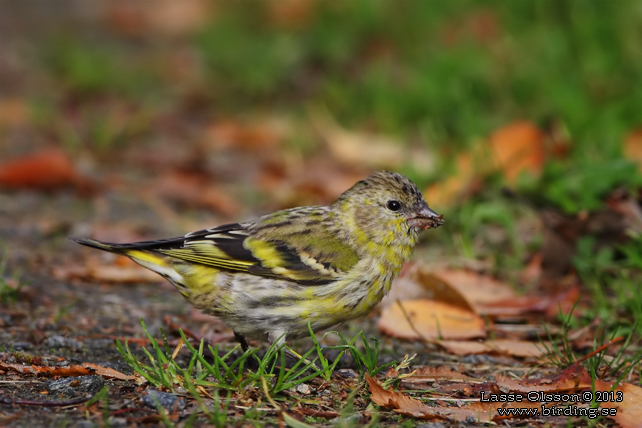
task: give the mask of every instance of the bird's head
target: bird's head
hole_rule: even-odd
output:
[[[418,231],[438,227],[444,223],[443,216],[436,213],[430,209],[416,185],[409,179],[401,174],[385,171],[381,171],[373,174],[364,180],[358,182],[351,188],[342,194],[333,205],[340,211],[350,212],[354,217],[354,222],[370,239],[383,243],[391,243],[402,236],[411,238],[413,245]]]

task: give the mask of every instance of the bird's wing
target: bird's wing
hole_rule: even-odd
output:
[[[343,277],[358,261],[357,253],[342,242],[326,228],[286,228],[286,234],[279,223],[273,216],[269,222],[259,223],[231,224],[192,233],[185,236],[181,246],[175,246],[153,249],[161,253],[178,259],[222,269],[293,281],[303,285],[321,285],[330,283]]]

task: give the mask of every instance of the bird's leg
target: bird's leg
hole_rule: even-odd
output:
[[[249,348],[249,346],[244,336],[241,334],[235,331],[234,330],[234,335],[236,339],[240,344],[242,348],[242,349],[245,353]]]
[[[240,344],[242,349],[244,353],[249,350],[249,346],[245,337],[241,334],[235,331],[234,332],[235,337]],[[247,362],[249,368],[255,371],[259,370],[259,361],[257,356],[253,355],[254,358],[250,358]]]

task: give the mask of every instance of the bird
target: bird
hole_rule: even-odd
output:
[[[162,276],[172,283],[189,303],[208,314],[217,316],[230,328],[245,352],[249,347],[246,339],[266,340],[278,346],[284,345],[287,338],[299,338],[310,334],[308,330],[322,331],[369,313],[390,290],[393,281],[412,254],[421,230],[436,228],[444,223],[443,217],[429,208],[416,184],[404,175],[387,171],[378,171],[355,184],[329,205],[291,208],[267,214],[250,221],[228,224],[189,233],[181,237],[130,243],[112,243],[83,238],[69,238],[78,243],[128,257],[140,265]]]

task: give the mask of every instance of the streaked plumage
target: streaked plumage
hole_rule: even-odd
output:
[[[190,233],[180,238],[124,244],[103,243],[94,240],[71,238],[81,244],[125,255],[141,265],[167,278],[190,303],[207,313],[218,316],[241,337],[266,338],[270,341],[308,335],[308,321],[316,332],[368,313],[388,293],[392,282],[411,255],[418,238],[418,230],[437,227],[443,223],[442,217],[431,211],[414,183],[400,174],[382,171],[375,173],[346,191],[332,205],[293,208],[266,215],[252,221],[230,224]]]

